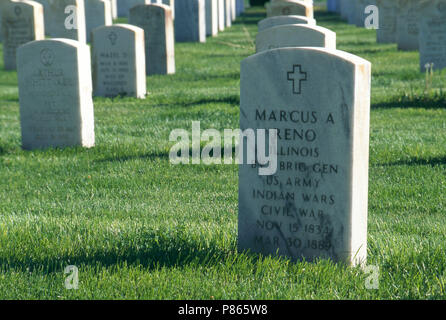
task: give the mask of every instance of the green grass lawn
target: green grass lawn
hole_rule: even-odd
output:
[[[446,70],[434,74],[431,85],[426,88],[425,75],[419,72],[417,52],[398,52],[395,45],[377,45],[374,31],[350,26],[322,10],[315,12],[318,24],[337,32],[338,48],[360,56],[373,63],[370,153],[368,264],[379,266],[379,290],[368,290],[365,285],[366,274],[358,268],[350,268],[324,260],[313,263],[293,263],[283,259],[242,254],[237,253],[238,169],[236,165],[171,165],[168,160],[170,131],[176,128],[191,129],[191,121],[201,120],[201,129],[237,128],[239,119],[239,75],[240,61],[253,53],[257,22],[265,16],[264,8],[255,7],[249,9],[231,28],[208,40],[206,44],[176,43],[177,74],[148,77],[149,95],[146,100],[95,98],[96,147],[89,149],[74,148],[30,152],[21,150],[17,77],[15,72],[0,71],[0,299],[339,299],[446,299]],[[67,290],[64,286],[64,267],[75,264],[79,270],[79,290]]]

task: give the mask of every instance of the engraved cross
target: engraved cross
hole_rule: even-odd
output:
[[[307,72],[302,72],[301,67],[301,65],[293,65],[293,71],[291,71],[287,73],[287,77],[288,81],[293,81],[293,93],[296,94],[301,94],[301,89],[302,81],[306,81],[307,79]]]

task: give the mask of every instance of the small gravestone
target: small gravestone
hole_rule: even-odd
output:
[[[348,19],[350,12],[353,8],[353,7],[351,4],[350,0],[340,0],[340,14],[342,19],[347,20],[349,20]]]
[[[2,6],[6,4],[6,2],[0,2],[0,27],[1,29],[2,21]],[[2,40],[2,33],[0,29],[0,43]]]
[[[244,13],[245,8],[244,5],[244,0],[236,0],[236,15],[239,16],[243,13]]]
[[[48,32],[49,28],[48,26],[49,22],[49,19],[47,18],[48,14],[49,0],[32,0],[34,1],[41,4],[43,6],[44,18],[44,22],[45,26],[44,27],[46,36],[47,34],[48,36]]]
[[[150,4],[151,4],[151,0],[118,0],[118,16],[121,17],[127,17],[129,16],[129,12],[131,8],[137,5]]]
[[[63,38],[76,40],[82,42],[86,42],[86,28],[85,13],[84,0],[48,0],[48,5],[44,9],[46,34],[54,38]]]
[[[16,51],[18,47],[26,43],[37,40],[42,40],[45,38],[44,27],[43,6],[37,2],[31,1],[22,1],[20,2],[8,1],[3,3],[1,9],[2,23],[1,27],[3,43],[3,57],[5,70],[16,70]]]
[[[175,0],[162,0],[162,4],[168,5],[172,11],[172,19],[175,19]]]
[[[396,38],[397,46],[399,50],[418,50],[419,46],[418,38],[419,36],[419,28],[418,24],[419,20],[418,7],[418,0],[399,0],[398,5],[397,21],[396,34]]]
[[[336,33],[328,29],[318,26],[302,25],[283,25],[266,29],[258,33],[256,37],[256,52],[259,52],[271,49],[286,47],[322,47],[330,49],[336,49]]]
[[[217,0],[218,2],[217,7],[218,5],[218,30],[220,31],[224,31],[225,27],[225,0]]]
[[[424,72],[428,63],[430,66],[433,62],[433,69],[439,70],[445,68],[446,68],[446,0],[420,0],[419,5],[419,13],[421,18],[419,23],[420,29],[419,40],[420,48],[420,69]]]
[[[236,0],[230,0],[231,10],[231,21],[235,21],[237,16],[236,13]]]
[[[143,29],[145,36],[146,70],[146,75],[161,74],[171,74],[175,73],[174,33],[173,27],[172,14],[171,8],[165,5],[152,4],[150,5],[141,5],[134,7],[130,10],[130,15],[129,22]]]
[[[259,32],[269,28],[278,26],[282,25],[295,24],[299,24],[316,25],[316,20],[312,18],[310,18],[303,16],[298,16],[291,15],[287,16],[278,16],[266,18],[258,22],[258,30]]]
[[[337,10],[337,2],[339,1],[335,0],[327,0],[327,11],[330,12],[336,12]]]
[[[217,34],[218,32],[218,0],[206,0],[205,8],[206,10],[206,35],[209,36],[213,36]]]
[[[232,26],[231,11],[231,0],[224,0],[224,4],[225,8],[224,12],[225,22],[225,27],[230,27]]]
[[[176,42],[206,42],[206,28],[205,5],[205,0],[182,0],[176,2],[175,37]]]
[[[87,35],[87,42],[90,42],[91,34],[92,30],[98,27],[103,26],[108,26],[113,23],[112,18],[111,3],[107,0],[84,0],[85,2],[86,23]]]
[[[296,1],[284,1],[274,2],[270,3],[267,7],[267,17],[287,15],[296,15],[305,16],[313,19],[313,7],[311,3],[303,1],[299,1],[295,0]]]
[[[366,17],[365,10],[367,6],[372,5],[376,5],[376,4],[375,0],[356,0],[354,4],[355,4],[354,13],[354,18],[353,23],[358,27],[364,27],[365,25],[365,21]]]
[[[327,258],[353,265],[365,262],[367,250],[367,221],[369,126],[371,66],[369,62],[345,52],[320,48],[282,48],[265,51],[247,58],[241,62],[240,127],[243,131],[253,129],[259,141],[259,129],[267,130],[265,136],[275,137],[272,129],[276,129],[277,144],[272,140],[268,146],[260,145],[253,138],[248,145],[253,150],[272,150],[268,155],[277,154],[277,169],[274,174],[274,166],[260,176],[260,166],[256,159],[239,167],[239,199],[238,244],[239,250],[268,255],[281,255],[295,261],[303,259],[313,261],[319,258]]]
[[[350,0],[348,5],[349,5],[348,15],[347,18],[347,22],[350,24],[355,24],[356,16],[356,12],[357,2],[358,4],[360,0]]]
[[[110,7],[112,18],[113,19],[119,18],[118,17],[117,6],[117,0],[109,0],[110,2]]]
[[[20,107],[20,116],[22,135],[22,145],[24,149],[39,149],[53,147],[63,147],[74,146],[93,147],[95,142],[94,129],[94,116],[92,96],[92,87],[90,57],[90,49],[86,44],[67,39],[53,39],[30,42],[18,48],[17,55],[18,83]]]
[[[377,5],[379,9],[379,27],[377,30],[377,43],[395,43],[396,41],[397,10],[398,10],[396,1],[381,0],[377,0]]]
[[[112,26],[105,26],[97,28],[93,31],[92,40],[93,91],[95,96],[114,97],[119,95],[140,98],[145,98],[146,92],[145,52],[144,43],[144,30],[135,26],[124,24],[117,24]]]

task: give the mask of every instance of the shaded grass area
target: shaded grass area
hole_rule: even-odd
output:
[[[293,263],[284,259],[236,253],[238,171],[236,166],[170,165],[168,161],[170,131],[176,128],[190,129],[192,121],[200,120],[202,129],[237,128],[239,119],[239,81],[240,61],[254,52],[256,23],[266,15],[263,8],[253,7],[232,26],[205,44],[176,43],[177,75],[148,77],[148,99],[117,98],[113,99],[95,98],[96,147],[88,150],[73,148],[26,152],[21,150],[16,72],[0,71],[0,298],[53,299],[221,299],[400,299],[445,298],[446,256],[444,252],[446,228],[446,113],[443,92],[446,87],[445,73],[435,72],[430,88],[426,89],[425,75],[418,71],[418,52],[398,52],[395,45],[375,44],[375,31],[357,28],[340,21],[338,16],[317,10],[318,24],[336,31],[339,48],[369,60],[373,63],[370,163],[368,264],[379,266],[379,290],[368,290],[365,285],[367,275],[357,268],[349,268],[324,260],[313,263]],[[64,267],[75,264],[79,269],[79,290],[64,289]]]

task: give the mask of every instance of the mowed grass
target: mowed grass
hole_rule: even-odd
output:
[[[237,215],[238,169],[236,165],[171,165],[168,160],[170,131],[176,128],[191,129],[191,121],[201,121],[201,129],[237,128],[239,119],[239,61],[253,53],[258,20],[265,16],[264,8],[255,7],[249,9],[233,26],[203,44],[176,43],[177,74],[170,76],[148,77],[149,95],[145,101],[128,98],[107,99],[95,98],[96,145],[93,149],[68,148],[63,150],[23,151],[21,147],[17,77],[15,72],[0,71],[0,298],[7,299],[424,299],[446,298],[446,105],[445,101],[446,71],[435,73],[430,86],[426,88],[425,75],[418,71],[418,52],[398,52],[395,45],[377,45],[374,31],[350,26],[319,8],[316,13],[317,23],[337,32],[338,48],[368,59],[373,65],[370,152],[368,263],[379,267],[379,290],[368,290],[365,284],[367,275],[360,268],[350,268],[324,259],[314,263],[293,263],[285,259],[237,253]],[[79,290],[65,290],[64,267],[75,264],[79,270]]]

